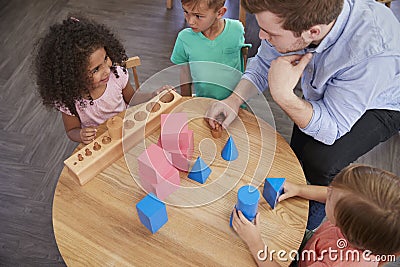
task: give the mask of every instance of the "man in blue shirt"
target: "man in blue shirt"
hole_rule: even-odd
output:
[[[206,114],[211,128],[215,127],[214,120],[218,120],[225,129],[236,117],[240,104],[268,87],[275,102],[285,111],[295,124],[290,145],[301,162],[308,181],[315,185],[327,185],[339,171],[381,142],[385,141],[400,130],[400,24],[389,8],[372,0],[318,0],[304,1],[290,0],[286,1],[270,0],[242,0],[242,4],[247,11],[254,14],[260,27],[259,37],[263,40],[257,54],[249,63],[241,80],[231,96],[213,105]],[[298,98],[293,91],[300,77],[304,98]]]

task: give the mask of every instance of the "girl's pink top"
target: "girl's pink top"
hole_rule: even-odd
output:
[[[116,115],[127,108],[127,106],[123,98],[122,90],[124,89],[129,81],[128,70],[125,74],[121,67],[117,66],[117,71],[120,78],[116,78],[115,74],[111,71],[109,80],[105,91],[102,96],[97,99],[93,100],[93,105],[90,105],[90,100],[83,99],[84,106],[82,106],[80,101],[75,101],[75,106],[80,119],[82,128],[95,127],[104,122],[108,119]],[[66,107],[59,107],[58,109],[66,114],[74,116]]]

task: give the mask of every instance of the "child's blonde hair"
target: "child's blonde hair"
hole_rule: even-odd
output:
[[[332,187],[340,190],[346,194],[336,204],[334,211],[334,215],[336,224],[350,243],[360,249],[367,249],[371,251],[375,254],[388,254],[400,252],[400,178],[392,173],[372,167],[363,165],[351,165],[340,172],[335,178],[331,184]]]
[[[182,5],[188,4],[193,6],[194,8],[199,6],[202,3],[206,3],[206,4],[209,9],[213,9],[216,11],[221,8],[225,5],[225,0],[181,0]]]

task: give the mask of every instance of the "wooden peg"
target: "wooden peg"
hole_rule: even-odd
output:
[[[105,144],[109,144],[111,142],[111,138],[108,136],[104,136],[102,139],[102,143]]]
[[[215,127],[214,129],[211,129],[211,133],[214,138],[220,138],[222,135],[222,127],[218,122],[217,124],[216,122]]]
[[[93,150],[97,151],[101,149],[101,145],[97,142],[95,142],[93,148]]]
[[[78,159],[79,161],[83,161],[84,158],[83,158],[82,154],[78,154]]]
[[[86,148],[85,151],[85,155],[87,156],[91,156],[92,154],[92,153],[89,148]]]

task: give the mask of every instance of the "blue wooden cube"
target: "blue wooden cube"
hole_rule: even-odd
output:
[[[155,196],[153,194],[149,194],[137,203],[136,207],[140,220],[144,226],[150,230],[153,234],[159,230],[168,220],[167,212],[166,209],[166,205]]]
[[[278,201],[279,195],[283,194],[285,178],[266,178],[265,180],[263,192],[263,196],[267,202],[271,207],[273,210],[276,206]]]

